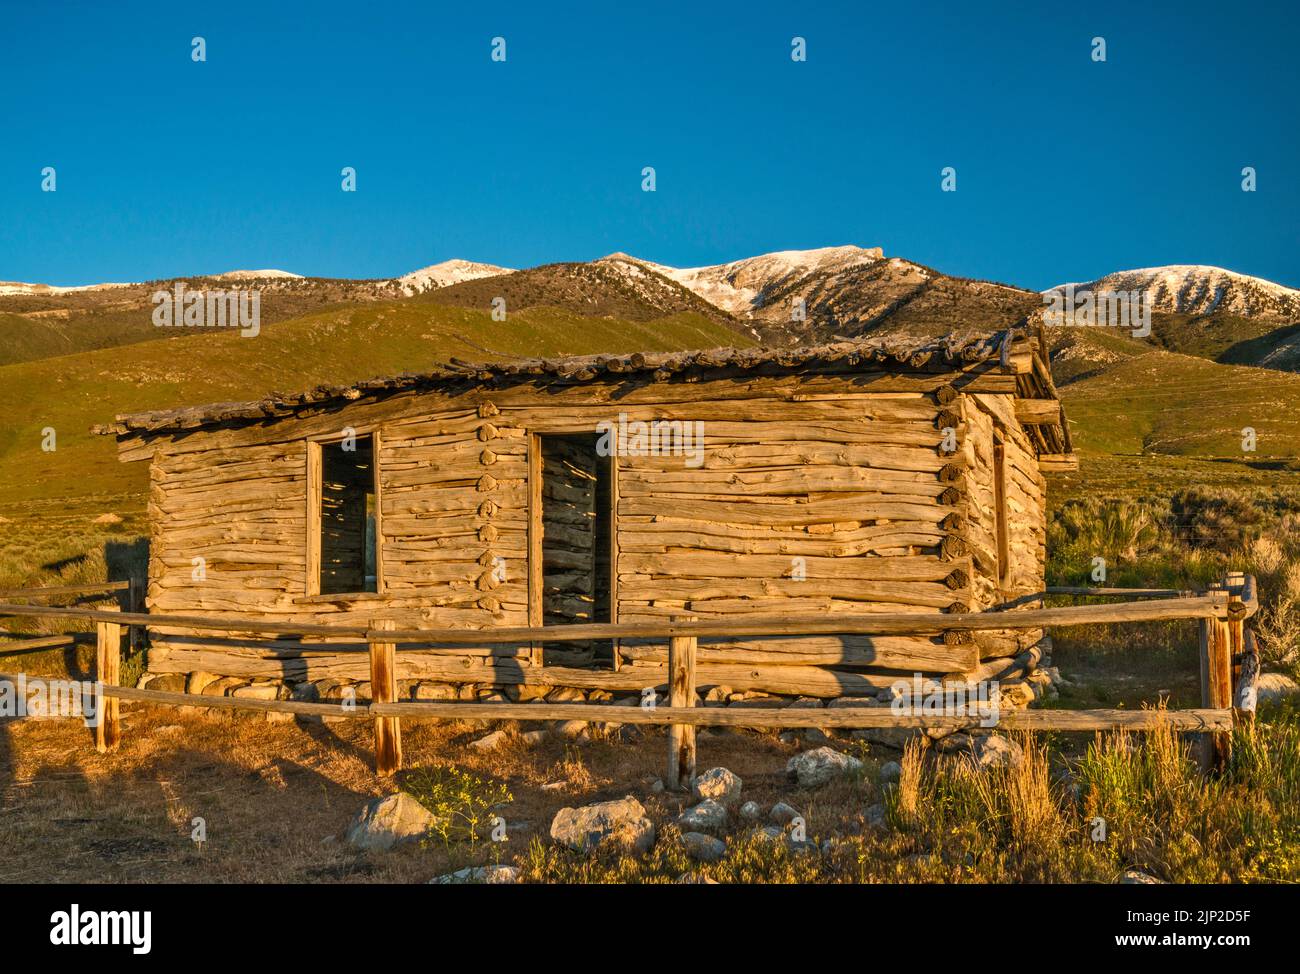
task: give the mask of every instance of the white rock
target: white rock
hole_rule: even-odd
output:
[[[693,783],[693,795],[697,801],[712,799],[724,805],[731,805],[740,799],[743,780],[726,768],[714,768],[706,771],[696,777]]]
[[[387,850],[400,843],[415,841],[424,835],[435,822],[435,817],[412,796],[403,792],[372,800],[360,811],[347,830],[346,840],[358,849]]]
[[[1300,692],[1300,685],[1293,679],[1283,674],[1277,673],[1261,673],[1258,678],[1257,689],[1257,702],[1275,702]]]
[[[590,851],[607,847],[616,847],[641,852],[649,851],[655,840],[655,828],[640,802],[630,796],[619,800],[597,803],[577,808],[563,808],[555,815],[550,828],[551,839],[577,851]]]
[[[494,884],[512,884],[518,882],[519,872],[516,867],[505,865],[489,865],[477,867],[468,867],[449,874],[440,875],[429,881],[432,884],[458,884],[471,883]]]
[[[787,774],[797,779],[799,784],[804,787],[814,787],[824,785],[835,777],[861,769],[862,764],[860,760],[827,747],[822,747],[796,755],[789,760],[786,768]]]
[[[1120,884],[1163,885],[1164,881],[1135,869],[1124,870],[1117,881]]]
[[[478,750],[490,750],[499,746],[505,742],[507,734],[504,730],[497,730],[471,742],[468,746],[473,749]]]
[[[1000,735],[991,734],[989,735],[973,736],[971,740],[971,756],[977,768],[983,769],[1006,766],[1017,767],[1023,758],[1023,753],[1019,744]]]
[[[727,809],[720,803],[711,799],[705,799],[696,805],[686,809],[679,816],[677,821],[685,830],[710,832],[722,830],[727,825]]]
[[[757,802],[751,801],[747,801],[740,807],[739,811],[740,817],[748,821],[758,821],[762,816],[762,808]]]

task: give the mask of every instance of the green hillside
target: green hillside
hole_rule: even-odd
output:
[[[4,365],[155,340],[163,333],[152,322],[154,292],[174,290],[176,279],[70,292],[0,295],[0,365]],[[400,300],[402,296],[382,282],[311,278],[268,278],[233,280],[195,276],[181,279],[189,290],[232,290],[255,287],[260,295],[260,323],[263,328],[308,315],[381,300]]]
[[[391,302],[327,311],[279,324],[254,338],[241,338],[234,330],[186,334],[120,347],[0,366],[0,414],[13,418],[0,427],[0,515],[22,514],[27,504],[57,498],[63,507],[81,507],[91,498],[143,501],[147,479],[146,465],[118,463],[113,438],[90,435],[89,427],[118,413],[260,397],[269,391],[289,392],[314,386],[420,369],[453,356],[473,360],[518,356],[665,350],[748,343],[735,330],[690,313],[647,322],[585,317],[553,308],[534,308],[495,323],[486,312],[423,303]],[[52,453],[41,450],[43,428],[54,428],[58,446]]]
[[[1052,364],[1067,409],[1076,446],[1084,453],[1122,455],[1147,454],[1212,457],[1273,466],[1300,457],[1300,375],[1255,367],[1220,364],[1204,358],[1156,349],[1106,329],[1074,329],[1057,340]],[[1249,427],[1256,431],[1257,444],[1254,452],[1243,451],[1242,430]]]

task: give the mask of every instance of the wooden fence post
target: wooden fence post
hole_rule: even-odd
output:
[[[695,636],[670,636],[668,656],[669,707],[693,707],[696,693],[695,683],[697,640]],[[668,765],[665,786],[671,790],[685,790],[690,788],[695,776],[696,764],[696,730],[694,725],[670,724],[667,729],[668,743]],[[673,617],[673,622],[694,622],[695,617]]]
[[[1239,679],[1241,663],[1245,652],[1244,635],[1246,612],[1242,599],[1242,594],[1246,579],[1245,573],[1241,572],[1228,573],[1225,581],[1229,591],[1229,602],[1228,629],[1230,654],[1229,669],[1230,689],[1235,687]]]
[[[121,640],[121,623],[100,621],[96,623],[97,631],[96,654],[96,681],[102,686],[116,686],[120,684]],[[97,696],[98,720],[95,729],[96,748],[101,754],[116,749],[121,739],[119,700],[99,692]],[[117,611],[116,607],[111,607],[105,611]]]
[[[1202,706],[1209,709],[1229,709],[1232,705],[1232,637],[1226,605],[1223,614],[1200,619],[1200,666]],[[1231,752],[1231,735],[1220,732],[1203,737],[1199,746],[1199,760],[1204,770],[1221,770],[1226,764]],[[1211,592],[1226,592],[1224,582],[1211,586]]]
[[[395,658],[395,643],[380,639],[372,632],[369,638],[369,650],[372,703],[396,703],[397,689]],[[382,776],[392,775],[402,767],[402,754],[399,718],[377,715],[374,722],[376,772]],[[370,626],[374,630],[391,630],[395,628],[393,620],[373,620]]]
[[[1233,705],[1235,718],[1253,729],[1257,702],[1257,688],[1260,665],[1253,632],[1246,630],[1244,637],[1244,649],[1240,671],[1240,677],[1235,690]]]

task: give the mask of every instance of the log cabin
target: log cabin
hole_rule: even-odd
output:
[[[116,436],[121,461],[150,463],[148,611],[229,619],[229,634],[156,627],[149,631],[148,671],[215,685],[218,677],[327,689],[367,678],[367,658],[320,634],[269,638],[239,633],[240,620],[361,626],[388,619],[401,628],[464,628],[464,647],[413,648],[398,655],[402,692],[422,700],[490,694],[528,700],[558,689],[607,696],[664,684],[666,645],[633,640],[476,647],[472,633],[489,627],[662,620],[821,619],[832,613],[981,611],[1041,592],[1045,582],[1045,472],[1074,467],[1070,433],[1049,372],[1043,331],[1024,327],[995,333],[850,341],[794,348],[737,348],[466,363],[266,399],[120,416],[95,431]],[[939,679],[1023,675],[1040,656],[1041,634],[1011,631],[975,634],[961,631],[700,641],[696,683],[730,692],[822,698],[876,697],[917,672]]]

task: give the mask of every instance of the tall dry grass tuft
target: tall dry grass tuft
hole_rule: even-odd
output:
[[[886,806],[893,814],[896,821],[905,826],[914,825],[918,819],[921,809],[926,776],[924,759],[925,753],[918,738],[906,744],[900,763],[901,771],[895,788],[887,795]]]

